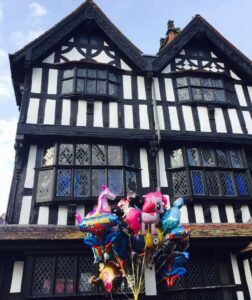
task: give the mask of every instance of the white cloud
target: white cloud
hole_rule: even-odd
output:
[[[0,165],[0,179],[1,177],[0,184],[1,197],[0,206],[0,215],[6,211],[7,204],[9,195],[11,182],[13,173],[14,161],[15,152],[13,146],[14,146],[15,136],[16,130],[17,120],[13,118],[14,119],[0,119],[0,158],[1,156]]]
[[[10,72],[8,59],[8,55],[6,51],[0,48],[0,102],[3,101],[7,100],[13,96],[13,91],[11,81],[11,76]]]
[[[20,48],[22,47],[39,36],[45,31],[41,29],[33,30],[31,29],[26,32],[22,31],[20,31],[12,32],[10,35],[10,41],[16,46],[14,47]]]
[[[40,4],[36,2],[33,2],[29,4],[29,8],[31,12],[30,17],[42,17],[46,15],[47,15],[47,11],[46,7],[45,7]]]

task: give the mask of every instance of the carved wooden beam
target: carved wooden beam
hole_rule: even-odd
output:
[[[0,227],[0,241],[15,240],[74,240],[83,239],[84,235],[74,226],[45,225],[5,225]],[[252,224],[192,224],[189,226],[191,233],[190,239],[220,239],[247,238],[245,239],[252,238]]]

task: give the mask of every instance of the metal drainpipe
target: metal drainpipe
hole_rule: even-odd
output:
[[[158,144],[160,144],[161,137],[159,121],[158,117],[156,99],[156,93],[155,88],[154,79],[152,76],[152,103],[154,110],[154,119],[156,131],[157,138],[158,140]],[[157,153],[156,160],[156,169],[157,185],[156,190],[159,191],[160,191],[160,170],[159,157]]]

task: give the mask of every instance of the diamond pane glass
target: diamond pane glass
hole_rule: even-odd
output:
[[[216,155],[218,166],[223,167],[228,167],[228,163],[227,159],[226,154],[223,150],[216,150]]]
[[[235,194],[233,182],[231,172],[220,172],[220,176],[221,184],[223,192],[223,195],[228,196],[234,196]]]
[[[118,86],[117,85],[113,83],[109,83],[109,95],[112,96],[116,96],[114,97],[118,96]]]
[[[62,83],[62,91],[63,95],[65,93],[69,93],[73,92],[73,79],[68,79],[70,80],[64,80]]]
[[[215,164],[212,150],[208,149],[202,149],[202,161],[204,166],[215,166]]]
[[[73,293],[74,291],[75,279],[74,281],[75,267],[75,257],[70,256],[67,256],[63,257],[58,257],[57,262],[56,282],[55,283],[55,294],[66,294]]]
[[[108,146],[108,165],[122,165],[122,150],[120,146]]]
[[[215,100],[214,99],[214,94],[212,89],[208,89],[204,88],[202,90],[204,98],[204,100],[211,101]]]
[[[53,164],[54,162],[54,146],[50,146],[52,147],[47,147],[49,148],[44,149],[44,153],[42,161],[42,166],[49,166]]]
[[[177,90],[178,92],[178,96],[179,100],[183,101],[184,100],[188,100],[190,99],[189,95],[189,91],[188,88],[181,88]]]
[[[90,292],[94,292],[97,290],[96,289],[95,285],[90,284],[89,281],[89,280],[94,273],[95,273],[95,269],[92,257],[80,257],[78,273],[79,282],[78,283],[78,292],[83,293]]]
[[[90,170],[88,169],[76,169],[74,175],[74,196],[77,197],[85,197],[90,195]]]
[[[213,87],[222,88],[223,86],[222,81],[218,79],[212,79],[212,85]]]
[[[133,151],[128,150],[130,149],[125,149],[124,153],[125,161],[125,165],[129,167],[136,167],[134,163],[134,156]]]
[[[200,86],[200,79],[197,77],[191,77],[189,78],[190,80],[190,85],[195,86]]]
[[[73,145],[71,144],[60,144],[59,153],[59,164],[62,165],[69,165],[73,164]]]
[[[71,170],[65,169],[61,169],[57,171],[57,180],[56,195],[59,196],[70,196],[71,178]]]
[[[204,188],[202,177],[202,172],[197,170],[193,171],[191,171],[191,175],[193,191],[194,195],[205,195]]]
[[[106,184],[106,180],[105,171],[104,169],[93,169],[92,172],[92,196],[98,196],[100,194],[101,190],[103,184]]]
[[[249,195],[249,191],[247,183],[246,176],[244,173],[242,173],[238,172],[240,173],[235,173],[235,178],[238,194],[241,196],[245,196]]]
[[[73,69],[69,70],[71,69],[67,70],[66,69],[63,73],[63,77],[64,79],[67,78],[75,76],[74,75],[74,70]]]
[[[84,68],[78,68],[77,71],[77,76],[82,77],[86,77],[86,69]]]
[[[34,268],[33,273],[32,290],[32,294],[35,295],[47,295],[51,293],[52,283],[53,277],[53,257],[37,257],[35,260]]]
[[[181,78],[176,78],[177,87],[182,87],[187,86],[187,78],[185,77],[179,77]]]
[[[170,155],[170,159],[171,167],[173,168],[180,167],[184,165],[183,158],[182,149],[176,149],[178,150],[173,150]]]
[[[214,97],[216,101],[224,102],[225,101],[225,97],[224,90],[219,90],[215,89],[213,90],[214,92]]]
[[[201,85],[204,87],[211,87],[212,85],[211,84],[211,80],[208,78],[202,78],[200,79],[201,81]]]
[[[109,80],[115,82],[117,82],[116,76],[112,73],[109,73]]]
[[[187,151],[188,161],[189,165],[194,166],[198,166],[200,165],[199,152],[197,148],[188,148]]]
[[[102,79],[106,79],[107,77],[107,71],[105,70],[98,70],[97,73],[97,78]]]
[[[90,163],[90,154],[89,145],[87,144],[77,144],[76,147],[76,151],[75,164],[78,165],[89,165]]]
[[[185,171],[182,171],[178,172],[173,172],[172,175],[173,187],[174,195],[177,196],[187,195],[188,193],[188,187],[187,183],[186,172]]]
[[[92,94],[96,93],[96,80],[87,80],[87,93],[92,93]]]
[[[190,259],[187,264],[187,272],[186,279],[188,288],[189,287],[198,286],[202,286],[201,269],[200,270],[201,265],[199,259],[200,261],[199,257],[196,261],[195,257],[194,259]]]
[[[77,79],[77,92],[84,92],[84,86],[85,82],[84,79]]]
[[[39,171],[38,179],[37,194],[37,202],[39,202],[45,200],[51,200],[52,195],[53,181],[53,170],[42,170],[44,171]]]
[[[195,100],[202,100],[201,88],[200,90],[200,88],[192,88],[192,93],[194,101]]]
[[[136,191],[137,189],[137,176],[135,172],[127,171],[126,172],[126,184],[127,192],[132,191]]]
[[[96,69],[87,69],[87,77],[92,78],[96,78]]]
[[[227,98],[227,102],[230,103],[235,104],[237,100],[236,94],[232,92],[228,91],[226,91]]]
[[[243,166],[242,159],[240,151],[236,150],[230,150],[229,153],[229,155],[232,167],[237,168],[242,168]]]
[[[106,81],[98,80],[97,81],[97,94],[106,94]]]
[[[106,161],[105,150],[105,146],[103,145],[92,145],[92,165],[105,165]]]
[[[213,171],[208,171],[204,174],[206,174],[206,183],[208,187],[208,189],[209,195],[213,196],[217,196],[221,195],[220,189],[218,183],[218,177],[217,172]]]
[[[108,171],[108,185],[111,190],[117,195],[122,195],[123,193],[122,176],[122,170],[110,169]]]

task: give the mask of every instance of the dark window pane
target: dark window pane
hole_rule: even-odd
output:
[[[125,165],[129,167],[135,167],[134,162],[134,158],[133,151],[128,150],[130,149],[125,149],[124,153],[125,155]]]
[[[104,169],[93,169],[92,172],[92,196],[98,196],[100,194],[102,187],[103,184],[106,184],[106,180],[105,171]]]
[[[188,85],[187,82],[187,78],[185,77],[179,77],[181,78],[176,78],[177,87],[183,87]]]
[[[216,101],[224,102],[225,101],[225,97],[224,90],[220,90],[214,89],[213,91],[214,93],[214,97]]]
[[[78,68],[77,71],[77,76],[80,77],[86,77],[86,69],[84,68]]]
[[[91,93],[92,94],[96,93],[96,81],[94,80],[87,80],[87,85],[86,90],[87,88],[87,93]]]
[[[90,170],[88,169],[76,169],[74,175],[74,196],[78,197],[82,197],[89,196],[90,194]]]
[[[113,83],[109,83],[109,94],[110,96],[114,96],[114,97],[118,96],[118,86],[117,85]]]
[[[204,98],[204,100],[209,101],[213,101],[214,99],[214,95],[213,90],[204,88],[205,89],[202,89],[203,94]]]
[[[120,146],[108,146],[108,165],[122,165],[122,150]]]
[[[87,69],[87,77],[92,78],[96,78],[96,69]]]
[[[203,195],[205,194],[204,189],[202,177],[202,172],[200,171],[191,171],[191,175],[193,191],[194,195]]]
[[[76,156],[75,161],[76,165],[89,165],[90,163],[90,154],[89,145],[87,144],[77,144],[76,147]]]
[[[112,73],[109,73],[109,80],[115,82],[117,82],[116,76]]]
[[[209,195],[214,196],[216,196],[221,195],[220,190],[218,183],[218,177],[217,172],[213,171],[207,171],[206,174],[206,182],[208,187]]]
[[[53,165],[54,161],[54,148],[55,150],[54,146],[49,146],[51,147],[47,147],[44,151],[42,162],[42,166],[48,166]]]
[[[202,100],[201,88],[200,90],[200,88],[192,88],[192,93],[194,101],[195,100]]]
[[[201,85],[204,87],[211,87],[212,85],[211,84],[211,80],[208,78],[201,78]]]
[[[61,169],[57,171],[57,181],[56,192],[56,196],[70,196],[71,178],[71,170],[63,169]]]
[[[226,154],[223,150],[216,150],[216,155],[218,166],[223,167],[228,167],[228,164]]]
[[[202,149],[202,161],[204,166],[215,166],[214,158],[213,155],[213,151],[209,149]]]
[[[180,196],[187,195],[188,193],[188,188],[187,183],[186,172],[185,171],[181,171],[179,172],[173,172],[172,175],[173,189],[175,197],[176,196]]]
[[[62,83],[62,91],[63,95],[65,93],[69,93],[73,92],[73,79],[68,79],[70,80],[64,80]]]
[[[74,69],[70,69],[72,70],[65,70],[63,73],[63,77],[64,79],[67,78],[75,76],[74,75]]]
[[[237,100],[236,94],[232,92],[228,91],[226,91],[227,98],[227,102],[230,103],[235,104]]]
[[[238,192],[239,195],[241,196],[245,196],[249,195],[249,191],[247,183],[246,176],[244,173],[235,173],[235,179]]]
[[[179,149],[172,151],[170,155],[170,159],[171,167],[173,168],[180,167],[184,165],[183,158],[182,149]]]
[[[84,92],[85,81],[82,79],[77,79],[77,92]]]
[[[212,79],[212,86],[215,87],[222,88],[223,87],[222,80],[218,79]]]
[[[178,92],[178,96],[179,100],[183,101],[184,100],[188,100],[190,99],[189,95],[189,91],[188,88],[181,88],[177,90]]]
[[[189,78],[190,80],[190,85],[193,86],[200,86],[200,79],[197,77],[191,77]]]
[[[237,168],[242,168],[243,166],[242,159],[240,151],[236,150],[230,150],[229,153],[229,155],[232,167]]]
[[[233,183],[231,172],[220,172],[220,176],[221,184],[223,191],[223,195],[228,196],[234,196],[235,194]]]
[[[105,70],[98,70],[97,73],[97,78],[102,79],[107,79],[107,71]]]
[[[105,165],[106,161],[105,150],[105,146],[103,145],[92,145],[92,165]]]
[[[53,278],[53,257],[37,257],[35,260],[32,285],[32,294],[35,295],[47,295],[51,294]]]
[[[79,280],[78,285],[78,292],[83,293],[91,292],[95,292],[96,288],[95,285],[90,284],[89,281],[89,280],[94,273],[95,273],[95,269],[93,261],[93,257],[80,257],[79,267],[78,272],[78,276]]]
[[[38,179],[37,192],[36,202],[41,202],[44,200],[52,200],[53,179],[53,170],[42,170],[44,171],[39,171]]]
[[[126,184],[127,192],[132,191],[136,191],[137,189],[137,176],[135,172],[127,171],[126,172]]]
[[[188,161],[189,165],[194,166],[199,166],[200,164],[199,152],[197,148],[188,148],[187,151]]]
[[[110,169],[108,171],[108,185],[111,190],[117,195],[121,195],[123,194],[122,177],[122,170],[118,170]]]
[[[56,282],[55,283],[55,294],[66,294],[73,293],[74,291],[75,279],[74,281],[75,270],[74,265],[75,267],[75,257],[67,256],[63,257],[58,257],[57,262]]]
[[[102,95],[106,94],[106,81],[97,80],[97,94],[102,94]]]
[[[59,164],[62,165],[69,165],[73,164],[73,145],[71,144],[60,144],[59,153]]]
[[[94,45],[97,46],[99,42],[97,41],[100,41],[96,38],[92,37],[91,39],[90,37],[90,45]]]
[[[79,36],[79,40],[81,44],[88,45],[89,43],[89,41],[88,36],[84,35],[83,34],[80,38]]]

